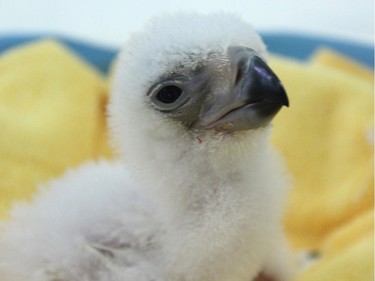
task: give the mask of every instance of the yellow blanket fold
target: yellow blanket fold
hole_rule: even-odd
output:
[[[285,219],[285,225],[291,244],[297,249],[311,249],[320,253],[320,258],[297,278],[298,281],[365,281],[374,279],[374,145],[374,76],[373,72],[329,50],[321,50],[308,62],[299,62],[288,59],[276,58],[271,59],[271,65],[284,83],[291,101],[290,109],[282,111],[275,120],[273,140],[276,146],[281,150],[292,173],[293,188],[290,192]]]
[[[373,210],[369,210],[338,229],[334,230],[332,234],[328,237],[321,249],[321,258],[313,265],[299,276],[298,281],[370,281],[374,280],[374,228],[373,230],[374,215]]]
[[[373,72],[331,51],[323,50],[307,62],[298,62],[287,58],[271,57],[270,64],[283,82],[290,98],[290,108],[282,110],[275,120],[273,140],[285,158],[292,175],[293,188],[289,194],[285,221],[285,226],[290,242],[297,250],[312,249],[319,252],[321,256],[313,265],[298,276],[297,281],[349,281],[372,280],[374,263],[373,214],[374,205],[373,198],[373,139],[374,85]],[[104,109],[107,99],[107,81],[95,70],[58,43],[46,40],[17,48],[0,55],[0,218],[5,218],[12,202],[27,199],[34,193],[36,184],[57,176],[67,169],[87,160],[102,157],[111,157],[111,150],[108,144]]]
[[[43,41],[26,47],[16,48],[0,56],[0,175],[0,218],[4,217],[11,201],[28,198],[34,191],[37,183],[56,176],[63,172],[68,167],[73,166],[85,160],[101,155],[101,140],[99,136],[103,135],[104,129],[103,112],[106,95],[106,87],[105,80],[94,70],[57,43],[50,41]]]
[[[338,69],[334,64],[322,63],[319,59],[306,63],[295,62],[275,57],[270,63],[283,82],[291,101],[290,109],[282,111],[274,121],[274,141],[284,155],[293,175],[294,188],[290,195],[286,220],[286,228],[295,247],[318,249],[325,237],[334,229],[373,207],[373,123],[374,89],[373,82],[359,75],[354,75],[345,70]],[[350,63],[342,59],[346,64]]]

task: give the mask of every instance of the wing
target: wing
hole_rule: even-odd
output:
[[[147,267],[156,254],[158,246],[157,239],[160,226],[157,222],[157,216],[152,203],[131,180],[127,174],[125,167],[119,163],[100,162],[86,164],[76,170],[70,171],[62,177],[40,187],[41,191],[30,204],[20,203],[14,207],[10,221],[1,224],[0,237],[0,280],[10,280],[14,281],[35,280],[39,281],[48,280],[60,281],[91,280],[120,280],[118,276],[135,275],[134,269]]]

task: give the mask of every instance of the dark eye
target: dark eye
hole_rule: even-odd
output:
[[[170,104],[176,102],[181,95],[183,91],[182,89],[177,86],[173,85],[168,85],[163,88],[157,93],[156,98],[159,101],[165,104]]]
[[[184,105],[187,101],[189,97],[188,93],[185,90],[184,84],[179,81],[172,81],[168,81],[162,82],[153,87],[148,94],[153,107],[163,112],[170,112],[177,109]]]

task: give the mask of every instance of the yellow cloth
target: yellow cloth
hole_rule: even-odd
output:
[[[327,64],[320,59],[322,55],[317,55],[318,59],[305,63],[273,58],[271,65],[286,87],[291,103],[290,109],[282,110],[274,122],[274,141],[285,156],[287,163],[294,176],[294,189],[290,195],[286,220],[286,227],[291,236],[293,244],[297,247],[304,247],[317,248],[328,234],[335,228],[373,207],[373,108],[374,104],[373,87],[373,81],[358,75],[336,68],[334,64]]]
[[[374,281],[374,231],[373,227],[374,217],[373,209],[360,215],[356,218],[335,230],[325,241],[321,249],[322,258],[300,275],[297,279],[299,281]]]
[[[61,174],[67,167],[74,166],[87,159],[98,157],[106,149],[103,143],[104,121],[103,110],[106,97],[106,87],[105,80],[94,70],[79,59],[65,50],[61,45],[51,41],[45,41],[25,47],[17,48],[0,55],[0,186],[0,218],[5,216],[11,202],[16,200],[29,198],[34,191],[37,183]]]
[[[298,281],[373,280],[373,84],[373,73],[334,53],[322,51],[309,62],[302,63],[288,59],[273,57],[269,63],[285,84],[291,103],[290,108],[282,110],[275,120],[273,141],[283,154],[291,171],[294,188],[290,193],[285,218],[285,225],[291,244],[297,249],[315,249],[323,255],[317,262],[298,277]],[[67,168],[89,159],[112,156],[107,142],[104,109],[107,98],[106,81],[94,70],[59,44],[49,41],[45,41],[14,49],[0,56],[0,218],[5,217],[11,203],[16,200],[27,199],[34,193],[36,183],[58,176]]]
[[[374,280],[374,162],[373,149],[374,87],[373,72],[333,52],[322,50],[315,55],[310,62],[301,63],[289,59],[275,58],[271,59],[271,66],[283,81],[291,102],[290,108],[281,112],[274,121],[274,130],[273,141],[283,154],[292,173],[293,188],[289,195],[285,220],[285,225],[291,244],[297,249],[312,249],[321,253],[321,258],[297,278],[298,281],[367,281]]]

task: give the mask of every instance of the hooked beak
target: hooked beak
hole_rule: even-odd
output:
[[[233,75],[229,93],[222,95],[213,96],[203,110],[200,120],[196,123],[196,127],[203,129],[230,132],[254,129],[267,126],[283,106],[289,106],[288,97],[281,82],[276,75],[264,61],[257,54],[254,50],[243,47],[230,47],[228,50],[228,55]]]

